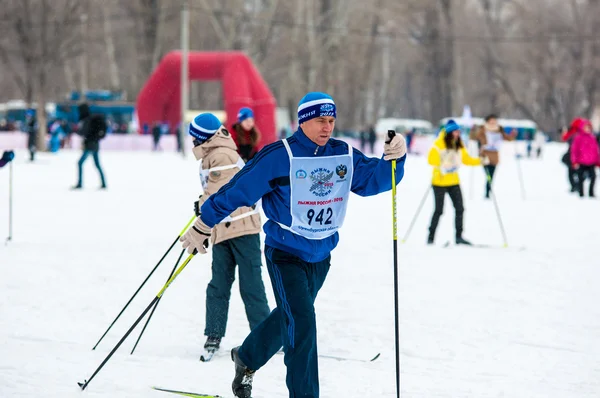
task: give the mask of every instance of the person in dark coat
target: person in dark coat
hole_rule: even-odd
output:
[[[232,127],[237,141],[238,151],[244,162],[247,162],[254,157],[257,151],[261,135],[255,123],[253,111],[249,108],[245,107],[240,109],[237,116],[238,118],[237,122]]]
[[[372,125],[371,125],[368,132],[368,138],[371,154],[374,154],[374,147],[377,137],[375,127]]]
[[[155,122],[152,129],[153,143],[154,147],[153,148],[154,152],[160,149],[160,141],[162,132],[161,131],[161,127],[159,123]]]
[[[78,183],[72,189],[81,189],[83,185],[82,177],[83,171],[83,165],[88,156],[92,156],[96,167],[99,173],[101,181],[101,189],[106,189],[105,177],[99,161],[99,141],[106,135],[106,121],[102,115],[94,115],[90,114],[89,108],[86,103],[79,106],[80,120],[80,127],[78,134],[82,136],[84,140],[84,150],[82,155],[78,162]]]
[[[37,121],[33,110],[30,109],[26,111],[25,130],[28,135],[28,144],[27,144],[30,154],[30,160],[32,163],[35,159],[35,156],[37,148],[36,145]]]

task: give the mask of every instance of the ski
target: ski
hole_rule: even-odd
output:
[[[159,391],[178,395],[180,396],[196,398],[224,398],[223,396],[217,395],[204,394],[174,390],[166,389],[154,386],[150,387],[157,391]]]
[[[498,249],[510,250],[514,250],[521,251],[526,250],[526,246],[503,246],[499,245],[483,244],[474,244],[473,246],[476,248]]]
[[[454,244],[450,244],[450,242],[446,242],[443,247],[445,248],[456,247],[460,247],[486,249],[495,249],[506,250],[510,251],[511,250],[522,251],[526,250],[526,246],[506,246],[502,245],[484,244],[480,244],[474,243],[470,245],[460,244],[461,245]]]
[[[373,362],[377,360],[380,356],[382,354],[378,353],[373,357],[374,358],[368,359],[352,358],[335,356],[329,355],[319,355],[320,358],[333,359],[333,360],[344,361],[365,362],[363,363]]]
[[[320,358],[327,359],[331,359],[339,361],[345,361],[360,362],[367,363],[376,361],[380,356],[382,354],[378,353],[375,356],[369,359],[358,358],[344,357],[332,355],[325,355],[319,354],[318,357]],[[276,354],[280,355],[284,355],[283,351],[280,351]]]
[[[345,361],[360,362],[367,363],[376,361],[380,357],[381,353],[377,353],[375,356],[369,359],[361,358],[341,357],[343,356],[327,355],[319,354],[317,357],[325,359],[331,359],[339,361]],[[213,359],[222,357],[226,356],[229,358],[228,354],[230,350],[219,350],[212,352],[204,350],[200,357],[200,362],[209,362]],[[284,355],[284,352],[281,350],[276,353],[279,355]]]
[[[214,357],[218,350],[205,350],[200,356],[200,361],[203,362],[209,362]]]

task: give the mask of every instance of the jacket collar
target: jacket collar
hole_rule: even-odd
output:
[[[225,132],[221,129],[205,142],[198,146],[193,147],[192,150],[196,160],[202,159],[208,155],[212,150],[219,148],[227,148],[236,152],[237,148],[229,132]]]
[[[306,136],[301,127],[298,127],[298,130],[293,135],[297,140],[301,147],[302,147],[311,153],[313,156],[324,152],[324,146],[320,147]]]

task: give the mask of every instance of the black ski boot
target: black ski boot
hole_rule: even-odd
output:
[[[430,226],[428,237],[427,243],[428,245],[432,245],[434,244],[435,230],[432,230]]]
[[[204,346],[204,351],[200,358],[201,362],[207,362],[211,360],[215,353],[219,350],[221,341],[221,337],[213,337],[209,336]]]
[[[472,243],[466,240],[460,236],[456,237],[456,244],[459,245],[466,245],[471,246],[472,244]]]
[[[235,397],[240,398],[251,398],[252,384],[253,378],[255,371],[251,370],[246,367],[238,356],[238,352],[240,347],[239,346],[231,349],[231,357],[235,364],[235,375],[234,379],[232,383],[232,390]]]

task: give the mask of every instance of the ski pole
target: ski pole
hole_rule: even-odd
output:
[[[9,234],[7,239],[7,243],[8,242],[12,240],[12,236],[13,214],[13,162],[11,161],[9,165]]]
[[[131,355],[133,354],[140,340],[150,321],[160,301],[160,299],[159,298],[154,306],[141,332],[136,341],[130,354]],[[176,270],[179,263],[185,252],[185,249],[183,249],[176,262],[167,280],[169,280],[173,274]]]
[[[508,247],[508,244],[507,239],[502,220],[497,202],[495,195],[495,193],[491,186],[492,184],[492,180],[490,175],[486,169],[484,168],[485,174],[486,172],[487,179],[490,185],[490,192],[495,208],[499,223],[504,242],[504,247]]]
[[[179,239],[186,231],[196,218],[195,214],[190,220],[185,227],[179,234],[165,253],[136,291],[119,313],[94,346],[91,350],[95,350],[100,343],[123,313],[128,306],[133,300],[158,267],[162,262],[178,241]]]
[[[396,185],[396,161],[395,159],[391,161],[392,187],[392,210],[393,232],[393,248],[394,270],[394,293],[395,315],[395,344],[396,366],[396,387],[397,397],[400,398],[400,363],[399,340],[399,320],[398,287],[398,261],[397,216]],[[388,136],[391,141],[395,135],[395,130],[388,130]]]
[[[525,188],[524,180],[523,178],[521,166],[520,158],[517,158],[517,167],[520,185],[521,190],[522,198],[524,201],[526,199]]]
[[[86,390],[85,389],[96,375],[103,367],[121,345],[150,309],[161,297],[169,286],[175,279],[183,270],[195,255],[196,251],[194,253],[189,255],[187,258],[171,277],[163,287],[146,308],[116,345],[103,361],[88,380],[84,380],[84,382],[78,382],[78,384],[82,390]]]
[[[423,207],[429,193],[430,187],[428,186],[419,205],[417,210],[405,235],[401,242],[405,244],[410,234]]]

